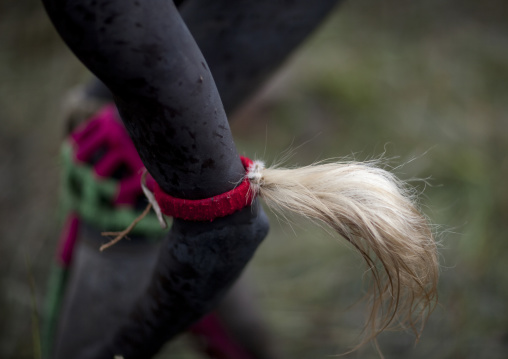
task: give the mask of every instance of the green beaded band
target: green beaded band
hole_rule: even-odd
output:
[[[114,199],[117,192],[118,182],[110,178],[97,178],[91,166],[85,164],[81,165],[74,162],[71,143],[65,141],[62,147],[62,165],[63,169],[62,188],[62,207],[65,213],[72,211],[78,213],[81,219],[99,230],[110,231],[122,231],[128,226],[139,216],[140,212],[126,206],[114,206]],[[162,229],[154,213],[150,213],[131,230],[132,235],[155,237],[161,236],[166,230]]]

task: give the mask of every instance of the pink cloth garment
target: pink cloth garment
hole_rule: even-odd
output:
[[[122,176],[119,180],[118,192],[114,201],[115,205],[128,204],[134,204],[138,197],[142,195],[142,191],[140,185],[141,173],[144,166],[132,142],[119,117],[115,106],[111,104],[106,106],[91,119],[81,126],[71,134],[75,147],[75,161],[93,164],[94,173],[100,178],[110,178],[118,169],[122,168],[124,172]]]
[[[71,212],[67,217],[63,228],[60,237],[57,254],[57,258],[60,265],[64,268],[68,268],[71,262],[74,248],[76,241],[79,228],[79,218],[75,212]]]

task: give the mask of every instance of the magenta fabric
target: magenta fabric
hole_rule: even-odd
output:
[[[75,148],[75,161],[91,164],[94,160],[93,166],[94,172],[100,178],[110,178],[118,168],[123,167],[127,173],[119,181],[118,191],[114,202],[116,205],[123,204],[131,205],[135,203],[138,197],[142,195],[142,191],[140,185],[141,174],[144,167],[142,162],[131,140],[120,119],[115,106],[111,104],[105,107],[88,121],[71,134]]]
[[[236,187],[230,191],[210,198],[205,199],[193,200],[176,198],[166,193],[156,183],[154,189],[154,195],[163,213],[169,216],[186,220],[195,221],[212,221],[217,218],[229,215],[251,204],[255,195],[250,188],[250,183],[246,175],[244,181]],[[246,172],[253,161],[245,157],[240,157]]]
[[[63,228],[60,237],[57,254],[59,263],[65,268],[69,267],[71,262],[74,248],[76,241],[79,228],[79,218],[75,212],[71,212],[67,217]]]

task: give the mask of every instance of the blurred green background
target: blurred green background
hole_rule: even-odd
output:
[[[349,155],[361,160],[385,154],[391,161],[400,177],[427,179],[412,183],[423,192],[422,207],[439,232],[441,272],[439,308],[433,313],[418,345],[410,334],[388,333],[380,336],[380,346],[387,358],[508,358],[508,16],[508,2],[500,0],[477,1],[441,0],[360,0],[345,3],[333,13],[318,31],[290,58],[278,74],[252,100],[232,118],[232,128],[240,153],[272,161],[287,149],[294,149],[289,165],[308,164],[316,160]],[[1,0],[0,11],[0,358],[33,358],[33,305],[40,312],[49,267],[58,235],[57,213],[59,172],[58,152],[63,135],[60,107],[65,92],[88,79],[88,73],[57,37],[38,0]],[[352,307],[363,295],[361,259],[347,245],[312,225],[298,221],[290,225],[272,218],[272,230],[248,269],[257,287],[257,294],[276,341],[287,358],[322,358],[345,352],[356,343],[366,308],[360,304]],[[165,349],[160,358],[198,358],[184,335]],[[370,345],[347,357],[374,358],[378,355]]]

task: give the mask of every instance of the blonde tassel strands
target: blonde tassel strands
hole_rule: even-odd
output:
[[[322,163],[294,169],[278,168],[265,168],[259,161],[249,168],[248,176],[251,182],[251,190],[258,194],[270,208],[279,211],[289,211],[328,225],[353,245],[363,257],[372,276],[371,301],[371,312],[365,327],[365,338],[358,347],[377,336],[383,330],[396,327],[410,328],[418,337],[437,300],[438,265],[436,244],[426,219],[417,209],[413,195],[404,184],[388,171],[375,167],[374,163]]]

